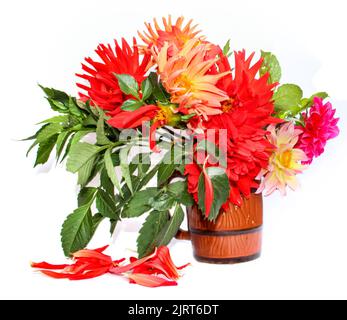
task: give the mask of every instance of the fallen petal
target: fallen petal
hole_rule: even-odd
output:
[[[169,286],[176,286],[178,282],[174,281],[170,281],[163,278],[151,275],[141,274],[130,274],[126,276],[132,281],[130,282],[135,283],[144,286],[154,288],[154,287]]]

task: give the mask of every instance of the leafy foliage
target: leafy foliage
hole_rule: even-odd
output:
[[[167,211],[163,212],[157,211],[152,211],[148,216],[140,231],[139,232],[139,236],[137,240],[137,250],[140,258],[141,258],[151,253],[154,249],[156,244],[155,242],[159,234],[166,226],[169,220],[169,214]]]
[[[210,167],[206,169],[207,173],[212,182],[214,194],[211,210],[209,215],[208,220],[213,221],[217,218],[221,207],[228,199],[230,190],[228,177],[225,172],[222,168],[214,167]],[[198,196],[199,200],[198,205],[205,217],[206,212],[204,198],[205,200],[205,186],[204,177],[202,173],[199,179],[198,190]]]
[[[280,81],[282,74],[281,68],[278,60],[276,56],[270,52],[261,51],[261,55],[263,59],[263,64],[260,70],[260,75],[262,76],[268,73],[270,74],[269,83],[277,83]]]

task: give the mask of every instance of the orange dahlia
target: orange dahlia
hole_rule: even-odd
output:
[[[158,48],[159,50],[163,47],[165,42],[168,42],[170,46],[171,55],[183,48],[188,41],[192,39],[198,39],[203,41],[204,37],[199,37],[198,35],[201,31],[196,31],[197,25],[192,25],[192,20],[188,21],[188,23],[184,26],[184,17],[179,17],[174,24],[173,22],[170,14],[167,19],[163,16],[162,20],[164,27],[163,29],[160,27],[156,19],[154,19],[154,29],[150,23],[145,23],[147,31],[142,32],[138,32],[139,37],[141,38],[148,47],[152,46]]]
[[[169,45],[167,41],[157,55],[155,54],[156,63],[158,64],[158,71],[162,82],[165,88],[171,96],[171,102],[179,104],[179,111],[185,114],[195,113],[205,119],[210,115],[219,114],[222,112],[221,107],[221,102],[229,98],[225,92],[217,87],[215,83],[231,71],[213,74],[208,72],[218,59],[217,54],[219,51],[217,47],[208,43],[200,43],[195,38],[187,42],[177,55],[170,57],[168,53]]]
[[[141,56],[138,50],[135,38],[134,37],[132,49],[129,45],[123,38],[121,47],[116,40],[114,49],[109,45],[100,44],[95,51],[101,59],[100,63],[89,58],[84,59],[88,64],[82,64],[82,68],[85,74],[77,74],[77,76],[87,81],[88,85],[77,83],[78,87],[85,91],[79,94],[81,99],[84,101],[90,100],[92,105],[96,105],[101,108],[114,114],[120,112],[120,107],[127,98],[121,91],[117,80],[114,74],[127,74],[132,76],[140,83],[143,81],[151,58],[149,54],[145,54],[141,61]]]

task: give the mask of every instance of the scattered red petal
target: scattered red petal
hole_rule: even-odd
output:
[[[144,286],[154,288],[154,287],[169,286],[176,286],[178,282],[174,281],[166,280],[166,279],[156,276],[144,274],[130,274],[126,276],[131,280],[131,283],[135,283]]]

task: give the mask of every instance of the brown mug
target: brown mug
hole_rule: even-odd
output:
[[[191,240],[195,257],[198,261],[202,262],[222,264],[230,264],[250,261],[259,258],[261,253],[263,214],[263,202],[262,195],[258,194],[252,194],[249,199],[244,199],[242,206],[238,207],[230,204],[228,210],[224,210],[219,215],[215,222],[211,222],[204,218],[197,206],[187,208],[188,220],[188,231],[180,230],[175,238],[186,240]]]

